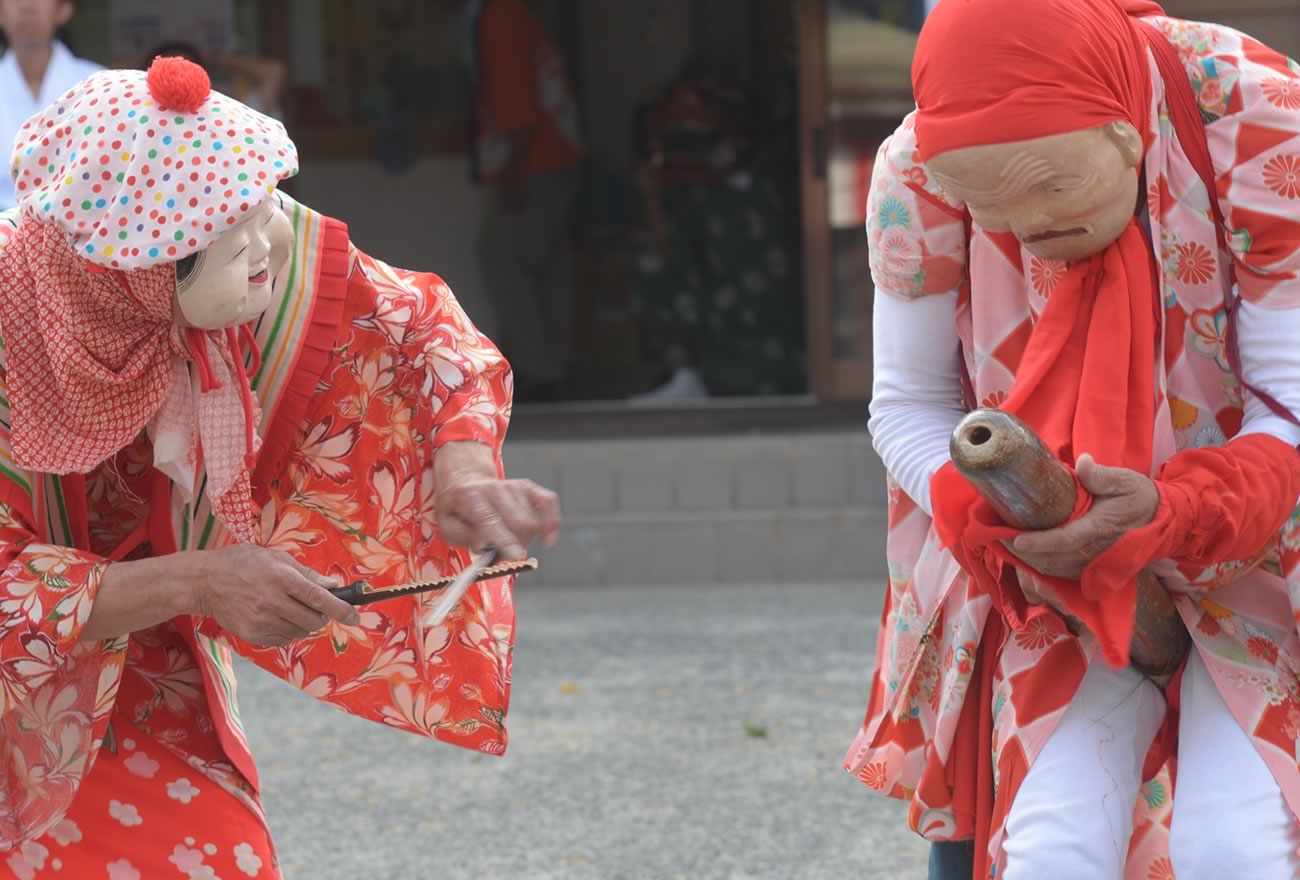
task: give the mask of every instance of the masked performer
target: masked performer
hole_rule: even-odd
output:
[[[435,276],[394,269],[352,248],[346,227],[277,193],[277,182],[296,172],[297,154],[281,125],[216,92],[191,62],[166,57],[147,72],[105,71],[87,79],[22,127],[12,168],[21,213],[6,214],[0,274],[4,380],[0,431],[0,875],[14,877],[279,877],[258,794],[258,777],[239,722],[231,654],[238,653],[327,703],[396,728],[497,755],[503,752],[514,624],[509,582],[477,584],[444,623],[432,625],[429,596],[410,596],[355,609],[328,589],[360,578],[387,587],[459,570],[468,560],[462,546],[492,545],[517,558],[534,535],[552,536],[559,522],[554,496],[528,482],[501,480],[499,453],[509,414],[509,367]]]
[[[913,74],[917,108],[879,152],[870,195],[869,225],[876,296],[874,441],[891,474],[889,588],[871,704],[847,766],[872,789],[911,801],[911,826],[932,841],[976,839],[977,878],[1292,877],[1300,870],[1296,834],[1300,803],[1300,641],[1296,626],[1300,523],[1296,516],[1300,340],[1300,74],[1294,62],[1230,28],[1170,19],[1153,3],[1130,0],[972,0],[940,3],[921,33]],[[1091,501],[1063,528],[1021,536],[1005,528],[949,461],[949,437],[964,413],[984,405],[1018,414],[1070,466]],[[1138,570],[1158,573],[1192,639],[1190,654],[1173,681],[1153,680],[1128,664]]]

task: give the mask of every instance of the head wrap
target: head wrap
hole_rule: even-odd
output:
[[[22,127],[11,164],[23,217],[0,259],[0,330],[3,334],[12,423],[11,444],[16,462],[31,470],[56,474],[88,472],[148,430],[154,442],[155,463],[192,499],[200,454],[207,473],[207,493],[215,512],[240,540],[255,540],[249,478],[259,413],[248,386],[244,348],[253,336],[247,327],[210,331],[178,328],[174,317],[175,261],[203,250],[273,195],[276,183],[297,171],[296,151],[281,124],[213,91],[202,69],[180,58],[157,59],[149,71],[105,71],[92,75]]]
[[[939,4],[921,31],[911,73],[917,105],[916,128],[918,147],[925,160],[954,149],[1027,140],[1088,129],[1118,121],[1128,122],[1145,134],[1151,91],[1146,44],[1129,16],[1163,14],[1158,4],[1131,0],[947,0]]]

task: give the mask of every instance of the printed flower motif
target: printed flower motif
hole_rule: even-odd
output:
[[[883,791],[887,783],[887,778],[884,764],[880,763],[873,763],[866,766],[863,771],[862,778],[865,783],[874,790]]]
[[[967,642],[957,648],[955,654],[955,668],[958,674],[963,677],[968,677],[972,674],[975,657],[975,643]]]
[[[1049,260],[1043,260],[1035,257],[1030,261],[1030,279],[1035,290],[1045,298],[1049,297],[1065,273],[1065,264],[1059,261]]]
[[[147,779],[152,779],[161,767],[160,763],[143,752],[136,750],[124,763],[125,768],[132,774]]]
[[[1278,648],[1271,640],[1264,636],[1256,635],[1247,640],[1246,647],[1250,654],[1257,658],[1265,660],[1274,666],[1278,662]]]
[[[1198,310],[1192,313],[1189,320],[1194,334],[1190,340],[1192,349],[1198,354],[1215,359],[1220,369],[1225,372],[1231,372],[1227,359],[1226,339],[1227,325],[1226,309],[1220,308],[1215,310]]]
[[[1263,172],[1263,183],[1281,197],[1289,200],[1300,199],[1300,156],[1292,155],[1278,155],[1269,160],[1266,164]]]
[[[237,845],[233,850],[236,860],[236,866],[243,873],[250,877],[256,877],[261,869],[263,864],[262,860],[256,853],[251,845],[245,842]]]
[[[125,804],[115,799],[109,801],[109,812],[111,817],[127,828],[141,825],[143,821],[136,807],[130,804]]]
[[[986,408],[1000,408],[1005,402],[1007,398],[1007,393],[1003,390],[996,390],[984,398],[981,403],[981,407]]]
[[[1293,551],[1300,549],[1300,507],[1296,507],[1281,531],[1281,543],[1284,550]]]
[[[1208,248],[1198,242],[1190,242],[1177,245],[1175,249],[1175,273],[1182,283],[1194,285],[1204,285],[1213,279],[1215,266],[1214,259]]]
[[[1226,96],[1218,77],[1206,79],[1201,85],[1198,94],[1199,103],[1204,109],[1213,113],[1221,110],[1226,101]]]
[[[1261,83],[1261,90],[1265,98],[1272,104],[1280,108],[1288,110],[1300,110],[1300,80],[1277,77],[1265,79]]]
[[[169,797],[182,803],[188,805],[190,801],[200,793],[200,789],[195,786],[186,776],[167,783],[167,792]]]
[[[1148,189],[1147,195],[1149,211],[1152,218],[1162,218],[1160,211],[1161,207],[1160,188],[1158,184],[1151,184]]]
[[[911,227],[910,213],[905,205],[898,198],[889,198],[882,203],[878,211],[878,223],[883,230],[893,226],[898,226],[906,229]]]
[[[897,232],[883,234],[879,247],[879,257],[884,271],[891,275],[905,278],[913,276],[921,269],[920,253],[911,237]]]
[[[213,875],[212,868],[204,864],[204,853],[200,850],[177,844],[168,860],[182,873],[193,880],[204,880]]]
[[[49,853],[48,849],[38,842],[28,841],[18,851],[13,853],[6,862],[15,875],[20,880],[34,880],[37,871],[43,870]]]
[[[1198,418],[1199,412],[1197,408],[1183,399],[1175,397],[1169,397],[1169,403],[1170,417],[1175,430],[1185,430],[1193,426]]]
[[[52,828],[48,834],[56,842],[64,848],[83,839],[83,834],[75,821],[65,818]]]
[[[1228,441],[1221,428],[1216,425],[1210,425],[1197,432],[1192,445],[1196,448],[1211,448],[1223,445]]]
[[[1040,615],[1032,619],[1020,630],[1015,633],[1016,644],[1022,649],[1032,651],[1040,651],[1046,649],[1059,638],[1059,634],[1051,631],[1044,617]]]
[[[1148,806],[1153,810],[1163,806],[1167,799],[1167,792],[1163,783],[1158,779],[1153,779],[1144,783],[1141,787],[1140,792],[1141,796]]]
[[[1149,868],[1147,875],[1147,880],[1176,880],[1171,860],[1168,856],[1162,856],[1153,861]]]
[[[107,864],[108,880],[141,880],[142,876],[140,871],[133,866],[127,859],[120,859]]]
[[[1197,623],[1197,629],[1204,634],[1211,637],[1219,635],[1222,630],[1217,618],[1212,615],[1204,612]]]
[[[328,417],[310,428],[293,457],[315,476],[328,478],[336,482],[343,483],[351,476],[351,470],[346,460],[353,450],[358,440],[359,428],[355,423],[343,425],[336,433],[330,433],[334,426],[333,418]]]
[[[415,731],[431,737],[443,725],[450,710],[450,701],[446,699],[430,699],[427,695],[404,684],[393,689],[393,704],[382,706],[382,721],[392,726]]]
[[[922,167],[914,166],[905,170],[904,177],[911,183],[920,187],[924,187],[928,185],[928,176]]]

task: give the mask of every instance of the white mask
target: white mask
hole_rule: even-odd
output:
[[[176,301],[177,320],[180,325],[210,330],[239,326],[259,317],[270,304],[274,279],[287,263],[293,242],[292,227],[277,198],[272,197],[216,239],[208,248],[197,255],[197,262],[183,278],[178,278]]]

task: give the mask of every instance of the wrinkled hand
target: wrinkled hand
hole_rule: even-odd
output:
[[[1078,459],[1077,471],[1080,482],[1094,497],[1091,507],[1084,516],[1059,528],[1021,535],[1009,544],[1016,556],[1043,574],[1079,580],[1087,565],[1127,532],[1151,523],[1159,504],[1159,494],[1154,483],[1147,476],[1125,468],[1112,468],[1099,465],[1087,454]]]
[[[187,580],[193,592],[194,606],[199,615],[212,617],[226,630],[247,642],[264,647],[280,647],[320,631],[332,620],[351,626],[359,625],[360,619],[356,608],[329,593],[329,589],[341,585],[334,579],[317,573],[283,552],[252,545],[236,544],[217,550],[200,552],[194,556],[196,569]]]
[[[560,507],[557,495],[528,480],[503,480],[494,478],[472,477],[440,486],[435,501],[437,522],[443,537],[449,544],[477,549],[494,546],[504,560],[523,559],[530,543],[539,536],[547,546],[554,544],[560,527]]]

